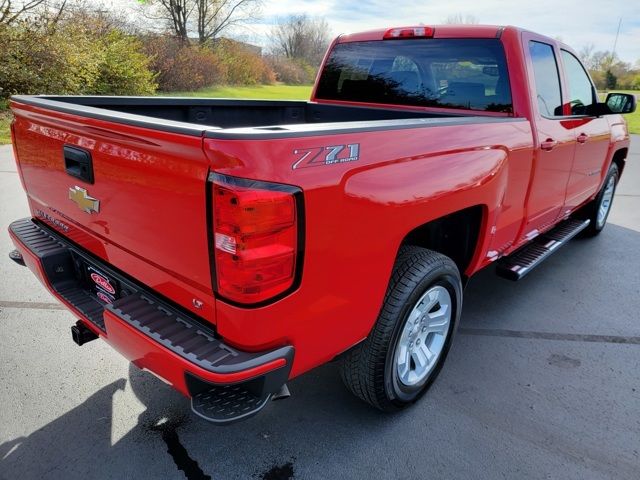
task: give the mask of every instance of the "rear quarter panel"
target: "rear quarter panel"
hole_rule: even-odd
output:
[[[219,300],[216,305],[218,330],[225,339],[244,342],[255,348],[290,342],[297,347],[293,375],[301,373],[332,358],[367,336],[378,315],[397,252],[405,236],[414,228],[439,217],[472,206],[481,205],[485,214],[478,250],[466,273],[471,273],[489,262],[485,253],[514,239],[521,226],[524,200],[532,161],[532,136],[529,122],[518,120],[488,124],[480,122],[473,124],[261,140],[245,138],[241,140],[205,139],[205,149],[214,171],[234,176],[285,183],[301,187],[305,195],[306,240],[302,281],[298,290],[271,305],[253,309],[235,307]],[[301,155],[293,152],[313,147],[360,144],[359,159],[351,162],[292,168]]]

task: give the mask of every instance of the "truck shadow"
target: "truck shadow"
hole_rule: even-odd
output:
[[[382,417],[351,397],[341,385],[335,367],[325,366],[311,373],[309,377],[291,382],[298,393],[293,410],[291,400],[276,401],[257,417],[228,427],[216,427],[190,413],[187,401],[154,376],[131,365],[128,379],[122,378],[102,387],[82,403],[31,434],[0,444],[0,478],[7,479],[166,478],[186,478],[190,480],[205,480],[225,478],[267,478],[273,480],[293,478],[295,457],[286,453],[291,445],[280,444],[279,437],[286,434],[280,427],[308,430],[319,455],[326,439],[314,438],[314,425],[335,423],[335,428],[359,437],[357,426],[369,431]],[[129,431],[114,442],[112,438],[114,429],[121,426],[114,414],[114,395],[125,391],[127,384],[145,408]],[[266,445],[271,445],[268,455],[263,457]]]
[[[530,410],[531,401],[546,402],[553,396],[557,374],[560,382],[581,364],[570,359],[550,365],[557,370],[536,372],[538,366],[531,361],[546,346],[523,350],[520,343],[512,349],[499,350],[505,339],[493,339],[491,348],[482,347],[479,339],[462,333],[457,340],[441,376],[427,396],[410,410],[393,415],[379,413],[350,395],[340,382],[336,364],[322,366],[289,383],[293,398],[272,403],[256,417],[228,427],[216,427],[190,414],[187,401],[152,375],[131,366],[128,375],[100,388],[81,404],[31,434],[0,444],[0,479],[169,478],[196,480],[244,478],[270,479],[309,478],[422,478],[428,463],[439,478],[447,468],[469,478],[478,476],[495,477],[501,466],[495,462],[483,466],[496,469],[480,476],[478,470],[487,456],[506,469],[514,463],[508,452],[512,445],[502,445],[507,453],[504,459],[484,443],[489,427],[514,442],[558,452],[571,464],[578,458],[596,459],[592,473],[610,461],[616,473],[632,479],[634,467],[624,452],[611,459],[590,443],[589,436],[578,438],[546,421],[547,411]],[[472,279],[466,293],[462,327],[640,335],[637,316],[640,275],[635,255],[640,249],[640,233],[610,224],[600,238],[574,240],[523,281],[515,284],[495,277],[490,268]],[[112,441],[113,431],[124,428],[114,411],[114,395],[131,391],[144,407],[127,433]],[[415,458],[414,451],[436,447],[438,455]],[[579,390],[571,391],[568,402],[585,403]],[[522,478],[527,476],[527,462],[518,464]],[[532,463],[528,472],[533,476],[540,474]],[[625,298],[618,293],[630,290],[636,293]],[[583,429],[598,428],[584,420]],[[539,394],[529,384],[537,379]],[[545,405],[552,413],[559,405]],[[462,450],[467,458],[478,460],[459,460]]]

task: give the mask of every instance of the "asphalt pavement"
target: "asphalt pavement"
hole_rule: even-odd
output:
[[[9,146],[0,147],[0,479],[271,479],[520,479],[524,478],[591,479],[616,478],[627,480],[640,478],[640,136],[635,136],[625,172],[618,189],[608,227],[597,239],[575,239],[518,284],[498,278],[490,267],[473,278],[467,288],[461,329],[438,381],[417,405],[396,415],[382,414],[351,396],[342,385],[335,364],[325,365],[289,383],[293,397],[273,403],[255,418],[227,427],[216,427],[190,413],[188,401],[150,374],[138,370],[100,340],[79,348],[72,342],[69,329],[76,320],[50,296],[29,271],[14,264],[6,255],[12,248],[5,228],[13,220],[29,214]]]

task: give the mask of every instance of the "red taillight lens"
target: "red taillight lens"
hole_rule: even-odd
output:
[[[227,299],[246,304],[258,303],[272,298],[286,291],[294,284],[299,250],[298,239],[299,217],[296,195],[299,190],[293,187],[261,182],[256,182],[218,175],[213,176],[213,237],[218,293]]]

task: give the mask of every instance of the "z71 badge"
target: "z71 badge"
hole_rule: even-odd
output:
[[[360,144],[351,144],[314,147],[293,150],[293,154],[298,156],[297,160],[292,164],[292,169],[297,169],[309,167],[327,165],[357,161],[359,157]]]

